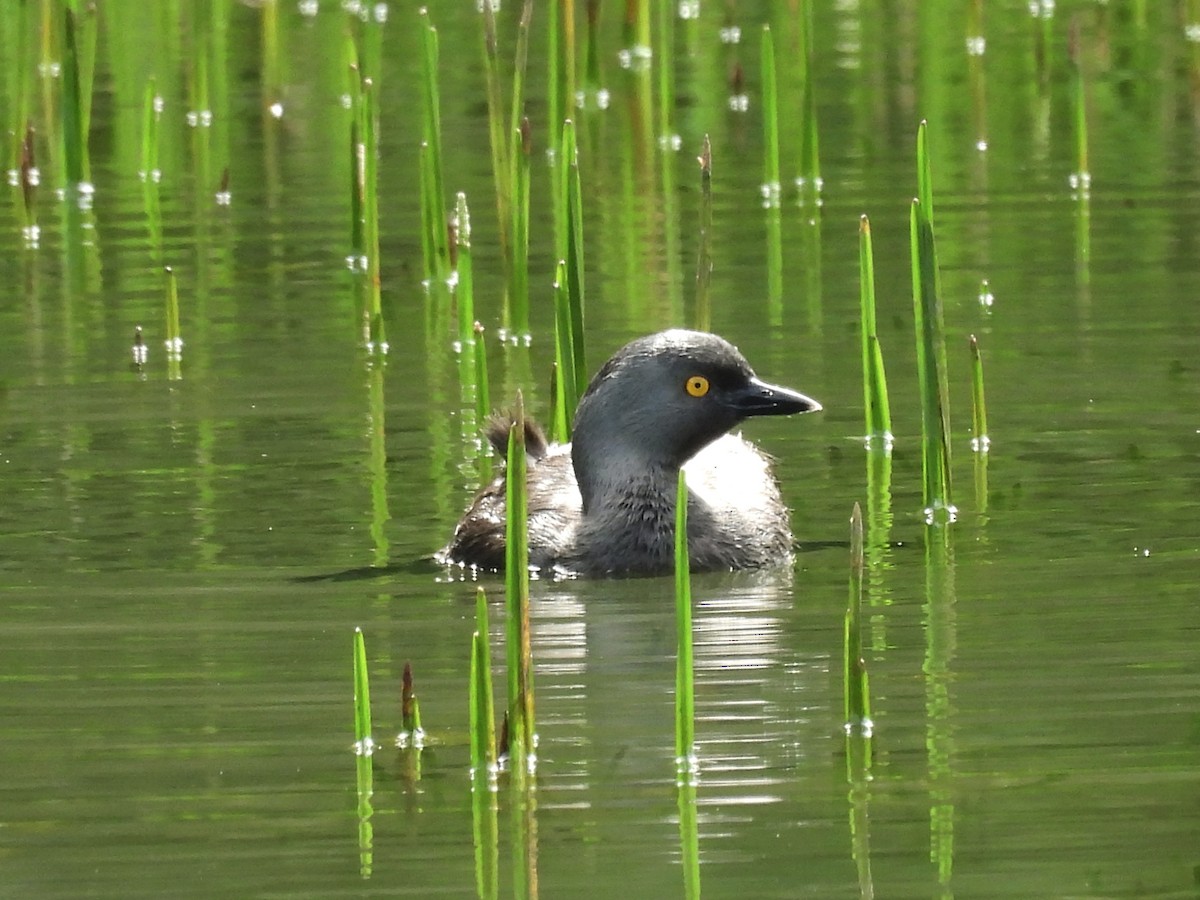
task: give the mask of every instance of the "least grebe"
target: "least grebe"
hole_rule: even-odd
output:
[[[791,560],[792,534],[768,456],[730,429],[751,416],[782,415],[821,410],[820,403],[794,390],[762,382],[736,347],[714,334],[674,329],[634,340],[620,350],[599,369],[577,407],[571,444],[550,444],[532,421],[526,421],[530,565],[586,575],[631,575],[665,573],[674,569],[673,538],[678,470],[684,468],[689,489],[688,536],[691,566],[695,571],[756,568]],[[436,555],[440,562],[496,569],[504,567],[505,487],[503,474],[482,489],[457,525],[450,543]],[[498,416],[489,423],[488,438],[503,456],[511,418]]]

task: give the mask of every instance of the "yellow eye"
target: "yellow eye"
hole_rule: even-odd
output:
[[[710,387],[708,379],[700,375],[693,375],[686,381],[686,390],[689,395],[697,398],[705,396],[708,392]]]

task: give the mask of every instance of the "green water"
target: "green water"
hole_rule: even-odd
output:
[[[761,23],[771,20],[781,66],[796,35],[788,4],[703,5],[699,21],[677,21],[675,125],[683,144],[664,172],[652,82],[619,69],[620,4],[605,4],[602,65],[611,105],[579,114],[587,245],[589,366],[638,334],[692,321],[700,187],[693,159],[706,132],[714,151],[713,328],[738,344],[762,376],[817,396],[825,413],[746,427],[774,456],[802,548],[793,572],[695,577],[700,888],[715,897],[1196,897],[1200,847],[1197,463],[1200,459],[1200,181],[1195,46],[1184,39],[1182,4],[1058,3],[1044,84],[1027,3],[988,3],[981,82],[964,51],[968,3],[863,3],[820,7],[814,20],[825,202],[815,224],[790,185],[800,147],[795,114],[782,116],[783,208],[764,211],[757,50]],[[0,864],[5,897],[473,896],[476,882],[465,723],[475,585],[428,563],[477,485],[474,404],[459,382],[453,316],[426,303],[417,222],[418,63],[411,11],[393,3],[383,34],[381,189],[384,299],[392,348],[384,365],[365,356],[349,253],[349,173],[340,50],[347,15],[329,1],[311,18],[278,4],[278,61],[263,60],[264,11],[218,0],[210,5],[107,3],[101,12],[91,146],[95,202],[74,236],[60,201],[34,60],[41,245],[25,247],[17,189],[0,208]],[[670,579],[533,584],[539,751],[534,837],[519,838],[507,789],[498,793],[500,895],[681,897],[684,887],[673,754],[674,620]],[[528,351],[500,345],[501,289],[475,4],[434,4],[441,37],[447,186],[472,198],[478,315],[488,328],[494,399],[521,390],[544,416],[552,355],[548,173],[534,164],[533,345]],[[949,349],[957,522],[946,533],[923,526],[908,237],[916,122],[929,119]],[[850,784],[842,728],[841,647],[853,502],[869,510],[867,636],[875,730],[869,779]],[[858,332],[857,231],[862,212],[874,226],[880,320],[897,439],[889,490],[868,499]],[[138,178],[144,79],[153,72],[162,91],[163,260],[179,274],[184,351],[177,380],[165,364],[162,287]],[[378,741],[367,843],[354,781],[351,649],[354,626],[365,630]],[[1074,196],[1065,31],[1078,14],[1090,79],[1091,198]],[[968,334],[978,334],[985,358],[992,444],[983,496],[971,444]],[[412,661],[430,744],[421,754],[393,749],[403,663]],[[184,124],[200,22],[212,25],[211,129]],[[0,59],[38,53],[41,4],[30,4],[28,32],[17,33],[16,4],[0,13]],[[530,111],[544,149],[544,38],[538,5],[531,54]],[[751,109],[729,110],[727,77],[739,60]],[[16,71],[0,75],[0,122],[15,121]],[[130,367],[134,327],[143,326],[150,356],[142,372]],[[798,77],[783,68],[780,99],[797,108]],[[519,9],[506,3],[499,21],[509,49]],[[720,43],[727,15],[743,27],[740,46]],[[212,200],[228,164],[232,205]],[[996,297],[990,309],[977,300],[985,277]],[[781,254],[767,247],[777,220]]]

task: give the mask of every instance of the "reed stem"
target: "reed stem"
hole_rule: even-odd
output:
[[[712,153],[709,135],[705,134],[698,160],[701,176],[700,224],[699,229],[699,246],[697,255],[695,328],[702,331],[711,331],[711,306],[710,287],[713,268],[712,247]]]
[[[969,340],[972,362],[972,422],[973,428],[972,449],[978,453],[986,454],[991,446],[988,434],[986,404],[984,389],[984,376],[982,359],[978,341],[975,335],[971,335]]]
[[[927,125],[923,120],[918,131],[918,198],[913,201],[910,218],[914,313],[917,344],[917,365],[922,404],[922,450],[923,494],[927,519],[953,521],[955,514],[952,498],[949,431],[949,414],[943,319],[932,213],[933,207],[930,158],[927,143]]]
[[[487,602],[484,590],[481,586],[477,591],[476,614],[476,628],[472,638],[472,650],[470,670],[470,710],[471,764],[473,777],[490,779],[494,776],[496,764],[496,742],[492,687],[490,637]]]
[[[764,146],[765,150],[764,181],[762,188],[763,205],[767,208],[777,208],[780,204],[780,171],[777,79],[772,32],[769,25],[763,25],[761,58],[762,59]]]
[[[684,472],[681,468],[678,474],[674,545],[675,557],[675,589],[677,641],[675,724],[676,739],[675,744],[677,773],[680,777],[694,773],[697,767],[694,727],[694,668],[692,615],[687,527],[688,491]]]
[[[473,288],[473,271],[471,241],[471,225],[469,209],[465,192],[459,192],[456,196],[456,206],[454,219],[455,263],[457,278],[455,282],[455,292],[457,300],[458,330],[461,352],[467,353],[475,342],[477,324],[475,320]]]
[[[374,749],[372,735],[369,687],[364,637],[361,628],[356,627],[354,632],[353,657],[355,747],[356,753],[361,756],[370,756]]]
[[[867,447],[879,446],[886,451],[892,447],[890,408],[882,352],[878,339],[876,325],[875,285],[871,228],[866,215],[860,217],[860,275],[861,341]]]
[[[529,609],[529,555],[527,521],[528,514],[526,474],[525,421],[522,395],[518,391],[513,421],[509,429],[506,477],[506,601],[509,734],[511,770],[516,777],[522,778],[535,766],[533,680]]]

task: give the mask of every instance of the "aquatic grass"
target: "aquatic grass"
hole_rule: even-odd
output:
[[[91,126],[93,95],[98,37],[98,14],[96,2],[86,2],[81,7],[76,4],[76,55],[79,95],[79,115],[80,129],[83,140],[82,174],[84,181],[90,181],[90,158],[87,149]]]
[[[372,730],[369,685],[364,636],[360,627],[355,627],[353,643],[354,732],[355,736],[357,804],[358,840],[360,859],[360,874],[368,878],[372,869],[373,826],[371,820],[373,813],[371,802],[373,791],[373,768],[371,759],[375,746],[372,736]]]
[[[651,32],[652,60],[657,70],[660,144],[665,177],[669,177],[673,170],[672,155],[681,145],[681,140],[673,126],[673,114],[676,104],[676,97],[674,67],[676,59],[675,52],[675,5],[673,0],[658,0],[656,7],[656,26]],[[664,183],[664,197],[674,197],[674,192]],[[668,217],[669,222],[678,221],[673,217]],[[647,12],[647,28],[649,29],[649,17]]]
[[[563,262],[569,315],[569,345],[573,375],[573,387],[567,400],[568,424],[573,416],[575,404],[587,389],[587,375],[585,341],[585,273],[582,196],[575,122],[568,119],[563,123],[560,155],[559,180],[556,186],[565,215],[565,227],[559,235],[556,249],[557,259]]]
[[[713,217],[712,194],[712,153],[709,135],[705,134],[698,160],[700,171],[700,185],[701,189],[696,278],[695,317],[695,328],[702,331],[711,331],[711,300],[710,291],[713,266],[712,239]]]
[[[529,580],[528,511],[526,471],[525,422],[523,399],[519,390],[508,435],[506,481],[506,551],[505,566],[507,683],[509,749],[513,776],[522,779],[535,768],[533,675],[529,609]]]
[[[402,681],[401,708],[401,724],[402,732],[406,733],[414,747],[420,748],[423,743],[424,731],[422,727],[419,701],[415,692],[411,662],[406,662],[403,668]]]
[[[968,58],[968,78],[972,99],[971,108],[976,150],[982,152],[988,148],[987,131],[986,73],[983,61],[986,50],[986,38],[984,30],[983,0],[970,0],[967,15],[967,28],[966,47]]]
[[[576,107],[585,108],[591,105],[602,109],[607,107],[607,99],[600,66],[600,0],[586,0],[586,13],[585,18],[587,30],[585,47],[584,86],[581,97],[577,97]]]
[[[169,380],[178,380],[181,376],[181,364],[183,345],[181,333],[177,281],[175,273],[171,267],[164,268],[165,282],[165,343]]]
[[[369,477],[371,508],[369,531],[373,551],[372,566],[383,567],[388,566],[390,546],[387,525],[391,518],[389,503],[389,474],[386,426],[385,379],[386,370],[383,364],[368,364],[367,369],[367,430],[368,446],[367,469]]]
[[[918,379],[921,397],[923,497],[927,519],[941,521],[953,521],[955,514],[952,498],[950,459],[948,394],[940,284],[934,235],[931,166],[927,142],[927,125],[923,120],[918,130],[917,148],[918,196],[912,203],[910,213],[910,234],[915,330],[916,334]]]
[[[491,413],[491,404],[486,341],[484,337],[485,331],[481,323],[475,321],[474,326],[473,360],[475,371],[474,383],[475,391],[475,409],[477,428],[482,428]],[[485,439],[482,443],[479,458],[481,482],[485,484],[491,481],[492,473],[491,444]]]
[[[844,623],[844,719],[847,732],[869,736],[872,730],[869,681],[863,650],[861,614],[864,570],[864,536],[861,509],[856,501],[851,518],[849,597]]]
[[[562,58],[565,46],[565,30],[563,18],[564,12],[557,1],[547,5],[546,49],[547,65],[546,99],[547,113],[547,155],[552,164],[557,150],[558,129],[566,104],[563,94],[564,71],[565,67]]]
[[[162,98],[158,95],[156,81],[152,77],[147,83],[144,96],[142,131],[142,144],[140,177],[143,183],[143,201],[146,214],[152,265],[161,266],[163,262],[163,231],[160,194],[161,171],[159,167],[159,120],[162,107]]]
[[[763,85],[762,94],[764,137],[764,180],[761,186],[762,205],[766,212],[767,286],[768,315],[770,324],[777,328],[782,322],[783,267],[780,169],[777,76],[772,32],[769,25],[763,25],[761,60]]]
[[[21,190],[22,232],[26,248],[36,248],[40,241],[40,229],[37,223],[37,189],[40,183],[40,172],[37,165],[36,155],[35,132],[31,122],[26,124],[20,144],[18,174]]]
[[[370,756],[374,751],[374,743],[372,735],[370,697],[364,635],[360,627],[355,627],[353,642],[353,665],[355,752],[360,756]]]
[[[871,229],[868,217],[864,214],[860,219],[860,326],[867,448],[877,447],[889,452],[893,442],[891,428],[890,407],[883,358],[876,327],[875,283]]]
[[[460,191],[456,196],[456,204],[453,222],[453,260],[456,276],[454,290],[457,303],[458,333],[461,353],[468,353],[476,338],[474,304],[473,271],[471,244],[471,223],[466,194]]]
[[[678,779],[682,783],[690,780],[699,771],[695,745],[694,665],[690,568],[687,535],[688,488],[682,467],[678,474],[674,541],[677,654],[675,694],[675,760]]]
[[[143,100],[141,168],[139,174],[142,181],[152,183],[160,183],[162,174],[159,166],[159,123],[161,115],[163,100],[158,94],[156,78],[150,77],[146,83]]]
[[[522,341],[527,341],[530,334],[528,273],[530,194],[530,159],[532,151],[532,135],[528,118],[523,118],[515,134],[516,141],[513,154],[511,256],[509,294],[510,327],[512,335]]]
[[[780,204],[780,173],[777,77],[772,33],[769,24],[762,27],[761,63],[762,67],[762,115],[764,131],[764,181],[761,188],[764,208],[777,208]]]
[[[798,54],[803,82],[801,105],[801,146],[799,175],[796,182],[801,192],[802,202],[809,197],[819,206],[823,182],[820,171],[819,132],[816,98],[816,80],[813,73],[813,14],[811,0],[800,0],[800,7],[796,16],[798,28]]]
[[[524,83],[527,66],[529,37],[534,0],[524,0],[515,43],[508,132],[512,142],[506,153],[511,169],[508,173],[495,172],[497,180],[507,176],[510,185],[509,196],[511,204],[512,226],[508,248],[511,258],[508,268],[509,280],[509,309],[511,336],[520,342],[528,343],[530,339],[528,275],[530,164],[532,149],[532,133],[530,123],[524,113]]]
[[[478,587],[476,599],[476,626],[473,632],[470,669],[469,716],[472,773],[474,778],[493,780],[496,768],[496,740],[492,682],[489,620],[486,594],[483,588]]]
[[[971,335],[969,341],[972,363],[972,418],[973,428],[972,449],[979,453],[987,453],[990,446],[990,439],[988,435],[986,406],[984,388],[984,376],[982,359],[978,341],[975,335]]]
[[[551,407],[552,411],[551,427],[553,440],[564,443],[570,440],[570,430],[579,397],[576,387],[573,352],[571,346],[571,325],[570,296],[566,261],[560,260],[557,265],[554,286],[555,336],[555,357],[551,387],[552,399]]]
[[[84,180],[87,135],[84,129],[84,119],[77,38],[76,12],[72,3],[63,10],[63,39],[62,80],[60,104],[61,134],[63,153],[63,183],[77,192]]]
[[[485,0],[480,5],[482,11],[485,84],[490,144],[498,223],[498,239],[501,258],[505,267],[506,285],[511,285],[512,276],[511,231],[513,219],[512,149],[508,137],[510,131],[505,121],[495,10],[492,3]]]
[[[1088,134],[1086,92],[1086,79],[1082,59],[1080,27],[1078,17],[1073,17],[1070,22],[1068,42],[1073,132],[1076,169],[1069,175],[1069,183],[1072,189],[1084,196],[1090,190],[1091,178],[1088,153]]]
[[[360,200],[356,209],[352,206],[352,213],[361,217],[361,234],[355,235],[352,228],[352,239],[359,237],[362,253],[358,259],[365,260],[365,270],[359,273],[365,278],[366,301],[364,314],[367,321],[366,347],[369,353],[387,354],[388,347],[382,310],[378,178],[379,165],[377,92],[370,79],[363,79],[356,100],[356,129],[359,140],[355,149],[357,179],[357,190]],[[443,225],[442,232],[445,241],[445,229]]]
[[[1050,50],[1053,38],[1053,20],[1055,8],[1055,0],[1029,0],[1029,10],[1033,20],[1035,48],[1035,57],[1039,83],[1043,85],[1048,83],[1050,71]]]
[[[419,9],[422,76],[422,133],[420,179],[420,190],[423,230],[426,240],[425,274],[431,294],[437,296],[443,291],[450,271],[450,256],[446,215],[440,115],[439,60],[439,42],[437,29],[433,25],[427,7]]]
[[[563,227],[556,236],[558,258],[554,286],[555,334],[555,362],[552,389],[552,432],[555,440],[565,442],[570,439],[570,431],[578,402],[586,388],[586,365],[584,357],[583,258],[581,195],[575,125],[570,118],[563,123],[557,182],[555,186],[556,206],[564,211]]]
[[[974,486],[977,511],[982,515],[987,512],[989,490],[988,485],[988,457],[990,446],[987,421],[982,356],[976,336],[971,334],[969,342],[972,360],[972,408],[973,434],[971,445],[974,452]]]
[[[32,87],[31,74],[36,66],[33,42],[29,40],[29,3],[23,1],[5,4],[0,14],[0,37],[7,33],[15,39],[14,56],[8,62],[12,86],[8,107],[8,128],[14,140],[12,148],[12,167],[19,169],[23,158],[25,138],[32,126]]]

